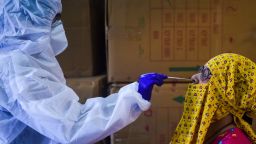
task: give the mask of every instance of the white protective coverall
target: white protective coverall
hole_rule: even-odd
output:
[[[53,144],[60,143],[83,144],[92,144],[119,130],[135,120],[142,112],[150,107],[150,102],[144,100],[137,91],[139,83],[135,82],[122,88],[119,92],[111,95],[106,98],[92,98],[87,100],[85,104],[79,104],[78,97],[74,91],[67,86],[61,69],[55,57],[65,49],[67,45],[66,38],[61,21],[59,20],[54,21],[54,17],[61,12],[61,4],[60,0],[0,0],[0,99],[0,144]]]

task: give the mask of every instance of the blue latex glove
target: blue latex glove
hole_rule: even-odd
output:
[[[144,99],[150,101],[151,99],[151,95],[153,87],[156,83],[157,86],[161,86],[163,84],[163,80],[167,78],[167,76],[163,74],[155,73],[145,73],[147,74],[143,74],[139,77],[138,82],[139,84],[138,91],[142,96]]]

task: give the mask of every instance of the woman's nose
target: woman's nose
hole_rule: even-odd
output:
[[[200,77],[201,73],[199,73],[194,75],[190,78],[194,81],[194,85],[195,84],[201,83],[201,81]]]

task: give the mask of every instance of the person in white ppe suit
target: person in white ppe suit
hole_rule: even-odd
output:
[[[92,144],[119,130],[132,122],[144,111],[150,107],[150,102],[151,92],[154,84],[161,85],[166,77],[166,75],[155,73],[150,73],[141,75],[138,81],[130,84],[120,89],[120,91],[105,98],[96,98],[88,99],[85,104],[78,103],[78,97],[73,90],[66,85],[63,73],[55,57],[63,51],[67,46],[66,37],[59,16],[62,8],[60,0],[0,0],[0,101],[0,144],[55,144],[59,143],[72,144]]]

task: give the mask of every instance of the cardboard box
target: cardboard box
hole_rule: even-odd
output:
[[[184,95],[185,95],[187,88],[187,84],[165,84],[160,87],[154,87],[152,94],[152,107],[147,111],[142,114],[137,120],[120,131],[112,135],[112,144],[168,144],[173,133],[177,126],[182,114],[183,108]],[[115,85],[110,89],[111,93],[119,91],[120,85]]]
[[[106,96],[106,90],[107,86],[106,79],[106,75],[102,75],[98,76],[82,78],[71,78],[67,79],[67,85],[71,87],[76,93],[79,97],[80,98],[80,102],[83,103],[89,98],[101,96],[102,97]]]
[[[105,44],[104,33],[105,35],[104,24],[104,0],[78,0],[74,1],[66,0],[62,0],[63,10],[62,15],[62,19],[64,27],[68,41],[68,47],[63,53],[58,56],[58,59],[66,77],[77,77],[94,76],[99,74],[103,74],[106,70]]]
[[[136,80],[140,74],[148,72],[159,72],[174,76],[191,77],[198,69],[200,65],[204,65],[210,58],[224,52],[232,52],[244,55],[252,60],[256,61],[256,43],[255,30],[256,24],[256,8],[255,10],[256,1],[247,0],[243,1],[233,0],[150,0],[108,0],[108,15],[107,24],[108,48],[108,81],[113,82],[130,82]]]

